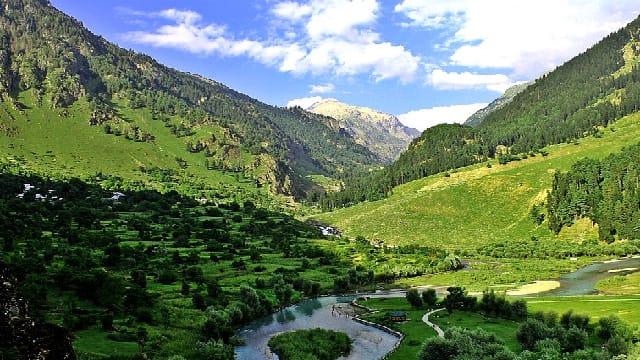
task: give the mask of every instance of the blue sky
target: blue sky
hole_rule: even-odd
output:
[[[364,106],[397,115],[403,123],[421,130],[439,123],[464,121],[466,117],[498,96],[510,85],[534,79],[564,62],[637,17],[640,12],[637,0],[541,0],[531,1],[509,0],[313,0],[305,1],[257,0],[141,1],[107,0],[89,2],[74,0],[50,0],[54,6],[79,20],[93,32],[125,48],[148,54],[168,66],[216,80],[269,104],[281,106],[296,104],[304,106],[323,98],[334,98],[353,105]]]

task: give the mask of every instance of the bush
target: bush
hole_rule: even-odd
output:
[[[411,304],[411,306],[415,308],[419,308],[423,305],[423,301],[417,289],[411,289],[407,291],[406,296],[407,301]]]

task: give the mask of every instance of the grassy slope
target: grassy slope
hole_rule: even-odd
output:
[[[46,106],[41,108],[33,106],[30,90],[21,93],[20,99],[27,107],[22,114],[7,103],[0,103],[0,120],[19,129],[16,136],[0,136],[0,160],[21,160],[27,163],[29,169],[41,173],[81,177],[94,175],[100,171],[104,174],[120,176],[128,180],[139,180],[156,187],[161,187],[160,181],[154,183],[151,177],[139,171],[140,166],[175,170],[186,183],[199,183],[210,187],[221,188],[225,184],[242,187],[245,192],[255,192],[253,182],[241,182],[235,175],[205,168],[205,155],[189,153],[186,149],[184,139],[178,138],[171,134],[160,120],[152,120],[146,110],[123,111],[120,115],[156,136],[154,143],[128,141],[124,136],[106,135],[100,126],[91,126],[87,124],[90,112],[85,101],[80,100],[67,109],[50,109]],[[183,158],[189,164],[186,170],[180,169],[175,157]],[[67,116],[60,115],[67,111]],[[11,115],[16,120],[10,120]]]
[[[380,201],[364,203],[348,208],[315,216],[319,220],[338,227],[349,237],[361,235],[370,240],[381,240],[388,244],[416,244],[446,247],[452,249],[474,249],[483,244],[513,240],[529,240],[533,234],[541,239],[551,239],[555,237],[544,224],[537,227],[529,217],[529,212],[533,204],[542,202],[551,186],[554,171],[567,171],[574,162],[584,157],[601,158],[626,146],[636,143],[640,137],[640,112],[617,121],[613,126],[616,131],[605,129],[603,138],[586,138],[581,140],[579,145],[564,144],[548,147],[549,156],[544,157],[539,155],[525,160],[512,162],[506,165],[495,164],[490,168],[483,164],[461,169],[447,177],[440,173],[397,187],[389,198]],[[560,234],[561,239],[579,240],[596,237],[595,229],[587,227],[579,230],[569,229]]]

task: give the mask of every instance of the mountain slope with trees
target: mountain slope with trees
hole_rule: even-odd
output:
[[[119,143],[106,152],[119,152],[120,142],[111,137],[123,138],[136,144],[134,148],[146,148],[144,152],[170,152],[176,161],[156,162],[154,154],[136,164],[128,160],[130,167],[158,168],[169,171],[179,171],[189,167],[216,172],[232,172],[274,193],[299,196],[314,185],[306,176],[316,174],[332,177],[341,176],[348,169],[358,169],[379,163],[376,156],[333,127],[327,118],[297,109],[288,109],[267,105],[214,81],[165,67],[148,56],[120,48],[85,29],[81,23],[58,11],[47,0],[2,0],[0,16],[0,93],[2,97],[0,130],[6,155],[16,154],[9,144],[19,145],[27,149],[21,156],[37,168],[38,159],[30,155],[28,148],[38,146],[36,138],[24,138],[25,127],[36,126],[30,120],[39,116],[42,124],[64,131],[64,126],[72,122],[81,122],[100,131],[93,131],[94,142]],[[69,155],[69,149],[59,147],[50,149],[50,155]],[[51,117],[67,119],[53,125]],[[67,144],[68,148],[86,145],[77,142]],[[208,171],[198,171],[189,175],[200,177]],[[117,175],[131,177],[132,173],[121,173]]]
[[[640,110],[640,17],[621,29],[611,34],[584,52],[533,82],[503,107],[491,113],[475,128],[464,125],[440,125],[426,130],[420,137],[415,139],[398,160],[378,173],[366,178],[349,179],[343,192],[328,195],[321,203],[326,208],[349,205],[364,200],[382,199],[396,186],[431,174],[493,159],[506,163],[515,158],[523,158],[548,145],[566,142],[578,142],[587,135],[601,136],[602,130],[624,116]]]
[[[514,97],[525,89],[531,83],[520,83],[512,86],[505,91],[501,96],[494,100],[485,107],[479,110],[470,116],[463,124],[474,127],[479,125],[487,116],[503,107],[507,104],[512,101]]]
[[[549,228],[556,233],[582,219],[587,218],[598,225],[599,240],[610,242],[625,239],[640,239],[640,144],[623,149],[620,153],[613,154],[602,160],[584,159],[574,164],[567,173],[556,173],[551,191],[548,196],[547,207],[549,218]]]

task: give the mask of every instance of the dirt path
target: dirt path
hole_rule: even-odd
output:
[[[439,311],[446,310],[443,308],[439,308],[441,309],[436,309],[428,312],[422,317],[422,321],[436,331],[439,337],[443,337],[444,339],[444,332],[438,325],[433,323],[429,321],[429,315],[430,315]]]

